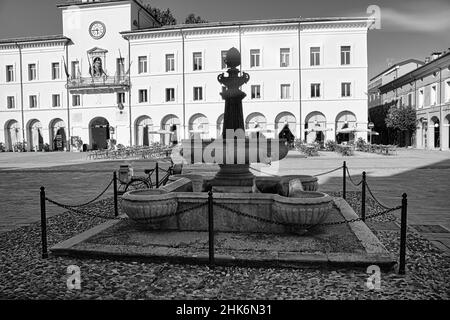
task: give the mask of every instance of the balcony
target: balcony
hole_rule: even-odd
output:
[[[73,78],[69,79],[66,86],[71,92],[90,93],[114,92],[117,91],[129,91],[130,84],[128,76],[122,75],[120,76],[113,76],[91,77],[81,77]]]

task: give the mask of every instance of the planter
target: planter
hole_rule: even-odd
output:
[[[127,192],[122,197],[122,208],[129,218],[135,221],[157,227],[165,220],[169,218],[169,217],[158,219],[156,218],[174,214],[175,214],[177,210],[178,204],[177,199],[172,194],[160,189],[148,189],[144,190],[140,190]]]
[[[279,222],[293,225],[289,228],[294,232],[301,233],[305,231],[309,228],[325,221],[329,213],[332,208],[333,198],[326,194],[319,192],[311,192],[305,191],[294,197],[275,196],[272,208],[274,215],[274,219]],[[305,225],[303,226],[294,226],[296,225]]]

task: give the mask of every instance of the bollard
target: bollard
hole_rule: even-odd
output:
[[[156,188],[159,188],[159,165],[157,161],[155,166],[156,180]]]
[[[406,242],[407,220],[407,194],[403,193],[402,197],[401,218],[400,242],[400,254],[399,269],[398,273],[403,275],[405,274],[406,254]]]
[[[41,186],[40,191],[40,197],[41,217],[41,228],[42,248],[42,258],[48,258],[47,243],[47,238],[46,209],[45,203],[46,199],[45,192],[45,187]]]
[[[363,171],[362,176],[362,190],[361,194],[362,198],[361,209],[361,217],[363,222],[365,222],[366,214],[366,173],[367,172]]]
[[[113,173],[113,180],[114,198],[114,212],[116,218],[118,215],[118,197],[117,180],[117,174],[115,170]]]
[[[209,266],[213,269],[215,264],[214,257],[214,226],[213,205],[213,194],[211,188],[208,193],[208,222],[209,242]]]
[[[343,199],[346,199],[346,161],[344,161],[343,164]]]

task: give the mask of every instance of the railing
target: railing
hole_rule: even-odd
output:
[[[255,215],[251,212],[243,212],[215,201],[213,198],[213,191],[209,189],[207,202],[203,202],[191,207],[169,214],[152,218],[141,218],[147,222],[159,222],[165,219],[175,216],[179,216],[204,206],[208,206],[208,246],[209,256],[208,263],[213,269],[215,265],[215,252],[214,245],[215,241],[214,218],[214,207],[218,207],[234,214],[252,219],[263,223],[290,226],[315,228],[321,226],[328,226],[353,223],[367,220],[387,215],[395,211],[401,210],[400,221],[400,244],[398,268],[398,273],[404,275],[406,272],[406,252],[407,230],[407,196],[404,192],[401,197],[401,204],[394,207],[390,207],[380,202],[373,193],[367,181],[366,172],[362,172],[362,178],[359,182],[355,182],[350,175],[346,162],[344,160],[343,165],[332,170],[314,175],[319,176],[328,174],[341,169],[343,170],[343,199],[346,199],[346,184],[347,178],[355,187],[362,186],[361,216],[349,220],[345,219],[336,221],[325,222],[313,225],[305,224],[292,224],[264,218]],[[115,171],[113,177],[101,193],[91,200],[85,203],[73,205],[63,204],[49,198],[46,195],[44,186],[40,188],[41,230],[42,258],[48,258],[47,239],[47,225],[46,202],[53,204],[75,213],[108,220],[123,220],[128,218],[124,216],[120,217],[118,207],[118,179]],[[98,199],[113,185],[114,195],[114,215],[100,215],[82,210],[82,208],[91,204]],[[370,196],[383,210],[366,216],[366,189]],[[164,170],[167,174],[161,181],[167,181],[171,173],[171,168]],[[156,187],[161,186],[157,177]],[[158,172],[158,166],[156,166],[156,172]]]
[[[66,85],[68,89],[85,89],[96,88],[109,87],[107,88],[114,87],[119,87],[124,89],[128,89],[129,85],[130,85],[128,76],[120,75],[122,76],[113,76],[91,77],[81,77],[70,79]]]

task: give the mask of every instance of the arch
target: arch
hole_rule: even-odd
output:
[[[162,130],[169,131],[173,131],[175,132],[171,135],[167,134],[161,134],[161,143],[167,145],[172,141],[178,141],[178,133],[180,129],[180,121],[178,117],[176,115],[172,114],[168,114],[162,118],[160,127]],[[175,126],[175,130],[171,130],[173,126]]]
[[[135,122],[135,144],[138,145],[145,146],[149,146],[154,140],[154,135],[152,134],[153,130],[153,121],[150,117],[146,115],[141,115],[143,116],[138,117]]]
[[[431,146],[435,148],[440,148],[441,143],[440,139],[440,135],[441,125],[439,118],[437,116],[433,116],[430,120],[431,120],[432,132],[432,141]]]
[[[196,139],[203,139],[208,138],[209,134],[209,123],[208,119],[204,114],[198,113],[190,117],[188,124],[189,124],[189,129],[190,137]]]
[[[222,113],[218,118],[216,122],[217,136],[217,138],[220,138],[222,135],[224,119],[224,114]]]
[[[285,111],[278,114],[275,119],[275,128],[278,134],[284,126],[286,124],[288,124],[290,130],[295,136],[296,130],[296,118],[292,113]]]
[[[5,144],[6,150],[11,151],[15,150],[14,149],[14,145],[19,142],[20,142],[20,126],[17,120],[13,119],[9,119],[5,124],[5,129],[4,127],[5,133]]]
[[[249,114],[246,118],[245,124],[247,129],[255,127],[256,123],[257,124],[264,129],[266,128],[267,121],[265,116],[261,113],[257,112],[252,112],[254,113]]]
[[[58,118],[56,118],[51,121],[50,120],[49,129],[49,144],[52,150],[54,150],[63,151],[67,146],[66,147],[67,142],[66,129],[65,123],[62,119]]]
[[[324,143],[325,137],[325,133],[324,133],[327,129],[326,118],[324,114],[318,111],[313,111],[308,114],[305,119],[305,138],[308,143],[318,142],[319,143]]]
[[[422,147],[423,149],[427,149],[428,145],[428,123],[427,119],[422,117],[420,120],[421,124],[420,128],[421,132],[421,141]]]
[[[346,110],[341,112],[336,116],[335,124],[336,140],[338,143],[345,142],[353,141],[355,140],[355,136],[354,132],[346,133],[339,133],[338,131],[342,129],[351,128],[355,128],[357,124],[357,119],[354,113],[350,111]]]
[[[33,119],[28,121],[27,126],[27,132],[28,150],[31,151],[41,151],[43,147],[44,142],[43,137],[43,129],[42,125],[40,121],[36,119]]]
[[[108,149],[108,144],[107,140],[110,139],[110,127],[109,123],[107,119],[103,117],[96,117],[91,120],[89,124],[90,142],[91,148],[95,150],[100,149]]]

